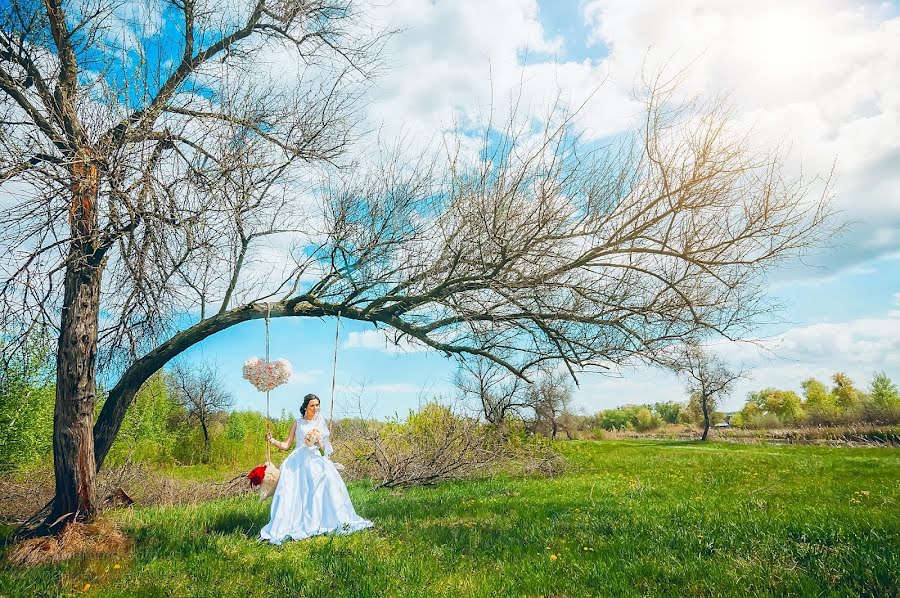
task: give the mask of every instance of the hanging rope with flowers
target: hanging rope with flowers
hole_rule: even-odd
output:
[[[265,360],[254,357],[247,360],[243,367],[243,377],[260,391],[266,393],[266,431],[271,433],[270,400],[270,394],[271,390],[288,382],[292,374],[292,367],[289,361],[282,358],[270,363],[270,339],[269,330],[271,310],[267,303],[265,323]],[[265,446],[265,463],[253,469],[248,475],[252,487],[259,487],[260,500],[264,500],[273,494],[277,485],[280,473],[279,469],[271,462],[270,445],[266,441]]]

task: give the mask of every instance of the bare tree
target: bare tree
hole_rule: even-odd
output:
[[[746,369],[735,370],[729,367],[717,357],[711,354],[695,343],[688,343],[679,351],[678,356],[671,366],[675,370],[686,379],[686,391],[693,397],[697,398],[702,415],[704,427],[701,440],[707,439],[710,426],[711,416],[718,402],[730,393],[736,381],[747,376]]]
[[[190,261],[209,262],[211,244],[233,225],[247,225],[242,208],[255,200],[233,196],[233,206],[212,199],[229,189],[235,170],[254,173],[253,181],[242,181],[243,188],[272,197],[271,180],[284,184],[284,172],[293,164],[335,160],[348,144],[357,83],[366,78],[371,41],[357,36],[350,2],[256,0],[225,7],[209,0],[154,0],[131,12],[127,3],[105,0],[69,4],[51,0],[9,0],[0,9],[0,182],[13,198],[0,215],[3,247],[11,252],[4,258],[3,321],[5,330],[21,320],[26,332],[36,320],[58,329],[54,459],[56,498],[45,523],[92,516],[97,506],[95,441],[92,429],[98,364],[117,372],[172,333],[170,307],[183,305],[181,286],[172,283]],[[264,77],[259,63],[275,56],[291,57],[293,65]],[[261,233],[243,229],[237,237],[238,248]],[[269,222],[279,220],[269,209]]]
[[[209,428],[212,418],[234,405],[234,397],[228,390],[217,369],[205,363],[188,365],[179,363],[170,369],[167,380],[170,396],[184,408],[188,423],[200,424],[204,439],[203,462],[208,461],[209,447]]]
[[[528,388],[524,380],[492,361],[482,358],[460,359],[460,365],[454,377],[454,384],[465,399],[476,401],[486,421],[497,426],[501,425],[509,415],[514,414],[528,405]]]
[[[649,86],[645,118],[636,135],[605,147],[577,135],[577,113],[554,108],[538,132],[516,120],[488,124],[477,157],[448,142],[446,154],[410,162],[374,147],[369,167],[326,171],[319,185],[312,187],[294,163],[333,158],[349,139],[339,116],[355,96],[324,89],[325,95],[270,94],[249,76],[240,93],[196,93],[185,98],[168,85],[148,95],[149,103],[104,132],[90,148],[117,148],[119,171],[91,159],[62,172],[24,147],[7,148],[8,174],[65,201],[28,202],[4,212],[3,223],[13,223],[6,245],[26,248],[11,254],[5,305],[61,305],[60,352],[68,352],[74,323],[84,332],[61,363],[90,365],[90,372],[60,366],[58,379],[81,390],[59,394],[61,427],[81,442],[60,451],[57,517],[94,501],[70,490],[90,484],[93,462],[77,472],[73,456],[93,445],[95,466],[101,466],[131,401],[145,379],[187,348],[237,323],[267,317],[341,317],[371,323],[390,333],[395,342],[415,342],[447,355],[484,358],[527,380],[541,365],[561,364],[571,373],[639,361],[656,362],[678,340],[697,334],[742,337],[772,308],[764,293],[764,272],[821,244],[832,232],[826,192],[818,196],[811,182],[786,176],[778,153],[759,151],[729,126],[729,113],[721,102],[678,104],[673,85],[658,81]],[[298,47],[314,42],[319,53],[332,49],[340,32],[315,33],[343,18],[315,2],[302,4],[288,31],[266,3],[257,4],[236,39],[228,33],[216,47],[226,67],[232,60],[246,67],[254,49],[242,42],[256,34]],[[88,412],[71,410],[91,403],[97,358],[117,378],[90,435]],[[30,137],[21,132],[8,139],[36,139],[45,134],[11,93],[21,87],[15,77],[7,83],[8,126],[39,131]],[[96,222],[81,214],[85,185],[65,186],[93,168],[106,208]],[[201,79],[202,64],[210,64],[204,91],[225,77],[209,63],[209,51],[197,48],[205,62],[190,59],[173,76],[175,89]],[[59,293],[54,276],[74,269],[91,275],[77,284],[90,301]],[[92,237],[62,231],[70,208]],[[277,252],[282,267],[250,268],[264,251]],[[55,248],[72,246],[75,258],[50,259]],[[94,340],[102,300],[107,333]],[[83,96],[66,101],[74,106],[93,107]],[[313,31],[308,38],[291,33],[296,27]],[[194,5],[188,2],[182,12],[189,23]],[[128,148],[144,148],[137,160]],[[39,168],[56,175],[41,179]]]
[[[568,415],[573,393],[572,384],[563,371],[545,370],[531,386],[528,393],[528,402],[534,413],[534,418],[532,426],[535,431],[542,431],[549,434],[552,439],[556,438],[563,419]]]

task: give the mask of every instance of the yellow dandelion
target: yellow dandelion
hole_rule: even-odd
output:
[[[551,560],[557,560],[558,556],[559,555],[553,554],[551,554],[550,557]]]
[[[84,592],[88,591],[91,586],[91,584],[86,582],[82,590]]]
[[[113,565],[114,570],[115,569],[119,569],[120,568],[120,564],[117,563]]]

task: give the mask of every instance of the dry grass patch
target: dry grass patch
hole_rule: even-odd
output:
[[[13,546],[7,554],[7,559],[10,564],[22,567],[29,567],[62,562],[81,555],[91,556],[125,554],[130,550],[130,541],[111,521],[99,520],[92,523],[73,522],[67,525],[58,536],[31,539],[23,541]]]

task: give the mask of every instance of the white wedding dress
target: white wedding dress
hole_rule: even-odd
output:
[[[299,540],[320,534],[333,533],[342,534],[349,533],[374,526],[372,522],[358,516],[353,507],[345,484],[334,465],[328,457],[333,451],[330,441],[330,433],[324,421],[318,417],[310,422],[304,418],[297,420],[296,437],[296,447],[280,466],[280,476],[271,504],[270,521],[260,532],[260,538],[277,545],[288,539]],[[304,444],[304,437],[314,429],[319,429],[325,456],[321,455],[317,446],[309,447]]]

